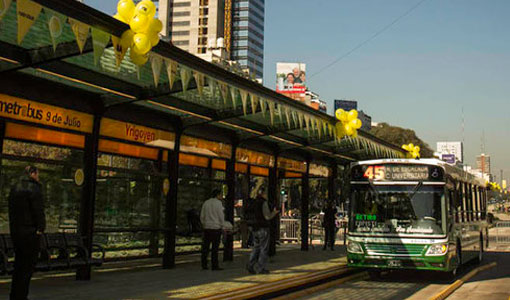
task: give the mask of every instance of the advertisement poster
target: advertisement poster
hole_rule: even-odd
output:
[[[276,86],[276,91],[296,100],[305,101],[306,83],[306,64],[302,63],[277,63],[276,70],[277,79]]]

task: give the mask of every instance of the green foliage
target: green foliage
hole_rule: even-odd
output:
[[[418,145],[421,149],[420,153],[422,158],[429,158],[433,157],[434,152],[429,145],[420,139],[413,130],[390,125],[386,123],[379,123],[379,125],[372,127],[370,133],[377,137],[395,145],[399,147],[405,144],[413,143],[414,145]]]

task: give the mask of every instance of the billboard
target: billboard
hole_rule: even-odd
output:
[[[353,109],[357,110],[357,101],[349,100],[334,100],[334,111],[336,112],[337,109],[342,109],[346,111],[349,111]]]
[[[302,63],[277,63],[276,68],[276,75],[277,79],[276,84],[276,91],[285,95],[286,96],[296,100],[305,101],[306,83],[306,64]]]
[[[437,152],[441,153],[442,154],[454,154],[457,161],[462,162],[463,162],[463,143],[459,141],[454,141],[452,142],[437,142]]]
[[[450,164],[455,164],[456,160],[456,158],[455,154],[442,154],[441,157],[442,160]]]

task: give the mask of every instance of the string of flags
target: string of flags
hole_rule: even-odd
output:
[[[223,108],[233,108],[241,110],[244,115],[261,113],[262,117],[270,120],[271,126],[285,127],[289,130],[304,130],[309,138],[333,140],[337,144],[346,143],[357,149],[362,149],[379,157],[397,157],[398,155],[394,150],[357,136],[357,131],[362,125],[355,110],[347,112],[340,110],[335,113],[339,122],[333,123],[329,120],[278,102],[232,86],[227,83],[180,64],[173,60],[150,51],[160,40],[159,33],[163,26],[155,16],[155,4],[149,0],[143,0],[135,5],[132,0],[120,0],[117,5],[117,13],[114,18],[131,26],[120,37],[116,36],[47,8],[31,0],[16,0],[13,5],[12,0],[0,0],[0,20],[5,17],[9,10],[16,5],[17,26],[17,43],[21,45],[30,29],[42,14],[52,44],[53,50],[57,50],[59,44],[66,41],[64,31],[70,29],[74,35],[79,51],[83,52],[87,41],[91,38],[94,64],[98,67],[108,49],[109,55],[115,56],[116,69],[133,63],[137,69],[148,63],[152,71],[155,87],[162,81],[161,71],[166,70],[169,87],[173,89],[176,82],[181,81],[182,93],[193,93],[193,99],[204,101],[216,101],[216,105]],[[193,80],[195,84],[193,91],[188,88]],[[130,60],[124,60],[127,53]],[[111,42],[113,48],[107,48]]]

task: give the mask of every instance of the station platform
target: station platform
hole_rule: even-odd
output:
[[[321,246],[310,247],[309,251],[301,251],[299,245],[293,244],[283,244],[277,248],[277,255],[271,258],[267,267],[272,273],[265,275],[251,275],[244,269],[250,254],[250,249],[237,249],[233,262],[223,262],[219,264],[224,270],[220,271],[202,270],[200,266],[200,255],[192,255],[179,257],[175,269],[162,270],[160,260],[148,259],[126,263],[109,263],[100,268],[94,269],[91,281],[76,281],[73,273],[56,273],[52,274],[36,273],[32,281],[29,298],[37,300],[109,300],[122,299],[126,300],[183,299],[197,299],[232,290],[240,289],[340,266],[345,264],[345,247],[338,245],[334,251],[328,250],[322,250]],[[0,299],[7,299],[10,285],[10,277],[5,277],[0,280]]]

